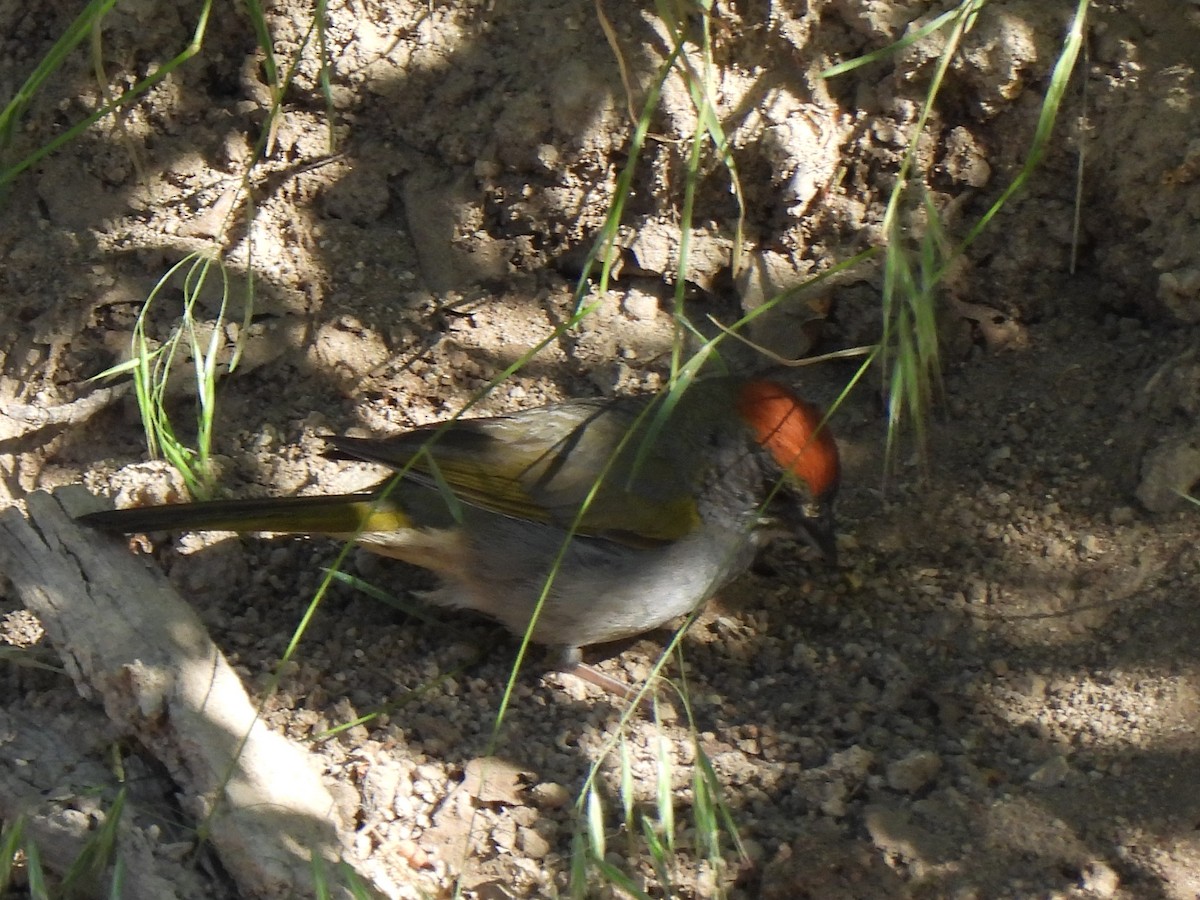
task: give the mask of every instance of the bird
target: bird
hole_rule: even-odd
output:
[[[610,678],[582,664],[582,648],[643,634],[698,608],[719,588],[750,567],[761,545],[785,535],[807,542],[836,565],[835,501],[840,479],[839,449],[820,409],[775,380],[717,375],[651,395],[574,399],[492,417],[458,418],[382,438],[329,438],[334,454],[389,466],[396,472],[366,492],[339,495],[217,500],[93,512],[80,517],[81,524],[116,533],[198,530],[315,534],[355,541],[368,550],[434,571],[442,584],[421,598],[432,605],[477,611],[559,653],[559,667],[614,691]]]

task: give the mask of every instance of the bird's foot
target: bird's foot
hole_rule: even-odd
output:
[[[593,685],[618,698],[631,702],[638,701],[643,712],[648,715],[654,715],[654,695],[649,692],[643,694],[641,690],[607,674],[582,661],[581,653],[578,648],[563,648],[557,669],[561,672],[573,676]]]

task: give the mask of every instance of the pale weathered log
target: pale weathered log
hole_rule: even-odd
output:
[[[110,815],[117,791],[126,787],[124,810],[116,825],[118,838],[115,854],[122,864],[121,896],[130,900],[212,900],[227,895],[220,884],[203,873],[162,828],[178,819],[178,811],[167,805],[164,798],[174,789],[164,778],[138,768],[123,786],[109,765],[105,765],[97,746],[112,738],[113,728],[99,709],[83,705],[63,714],[0,709],[0,817],[8,827],[24,816],[25,833],[36,845],[43,868],[60,877],[65,876],[95,838],[97,825]],[[72,885],[73,897],[111,897],[109,886],[97,882]]]
[[[184,801],[246,897],[290,897],[307,894],[313,889],[310,856],[330,863],[342,858],[347,833],[338,826],[334,801],[303,750],[263,725],[237,676],[207,634],[194,611],[177,594],[162,574],[134,558],[121,540],[77,526],[72,517],[95,508],[99,502],[80,487],[73,486],[50,493],[37,492],[27,497],[28,519],[13,507],[0,514],[0,561],[23,601],[38,615],[82,695],[97,697],[121,730],[142,742],[165,766],[182,789]]]

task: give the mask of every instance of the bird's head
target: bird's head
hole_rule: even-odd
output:
[[[784,386],[770,380],[751,380],[740,386],[737,397],[737,412],[750,428],[756,441],[766,450],[782,471],[789,486],[801,486],[807,491],[810,509],[788,517],[802,534],[831,562],[836,562],[835,524],[833,507],[840,479],[840,464],[836,443],[820,409],[796,396]]]

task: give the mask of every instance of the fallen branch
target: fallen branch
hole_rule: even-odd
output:
[[[0,514],[0,561],[23,601],[38,615],[81,694],[97,697],[122,732],[135,737],[164,764],[182,790],[185,807],[196,819],[245,896],[267,898],[313,894],[312,858],[322,859],[326,873],[343,857],[344,837],[331,796],[303,750],[263,725],[235,673],[207,634],[193,610],[175,592],[163,575],[134,558],[120,540],[77,527],[72,516],[97,507],[97,500],[79,486],[28,496],[28,520],[12,507]]]
[[[85,706],[65,716],[0,709],[0,816],[9,828],[23,818],[26,837],[36,845],[42,867],[63,879],[89,850],[114,807],[113,802],[122,785],[103,762],[97,745],[105,742],[113,728],[98,709]],[[164,799],[175,789],[162,777],[137,765],[137,784],[115,825],[118,836],[115,852],[122,865],[121,896],[130,900],[187,900],[191,898],[224,896],[216,883],[189,860],[182,859],[168,832],[177,831],[169,826],[179,815]],[[86,881],[72,886],[76,896],[106,896],[100,885]]]

